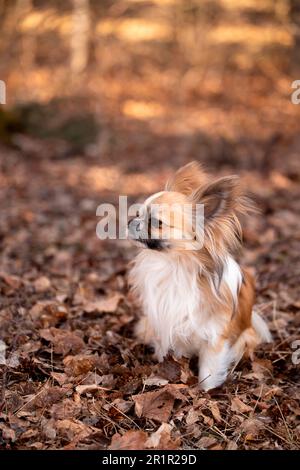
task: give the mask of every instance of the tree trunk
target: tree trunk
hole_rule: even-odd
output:
[[[300,4],[299,0],[290,0],[290,17],[293,25],[294,35],[294,44],[292,58],[292,70],[296,72],[299,71],[300,67]]]
[[[71,38],[71,68],[72,76],[76,78],[84,72],[88,63],[89,45],[90,12],[89,0],[73,0],[73,20]]]

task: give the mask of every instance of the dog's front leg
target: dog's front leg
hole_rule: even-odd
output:
[[[213,346],[206,342],[200,347],[199,362],[199,384],[202,389],[206,391],[217,387],[223,384],[227,377],[228,369],[232,361],[232,352],[228,342],[223,340],[217,346]]]
[[[146,316],[142,316],[137,323],[135,327],[135,336],[137,337],[138,341],[142,343],[142,344],[146,344],[154,348],[155,353],[154,354],[155,358],[161,363],[166,355],[166,354],[162,347],[161,341],[155,333],[153,328],[150,323],[148,318]]]

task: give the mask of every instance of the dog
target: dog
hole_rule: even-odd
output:
[[[129,222],[128,236],[143,248],[133,261],[129,274],[129,285],[143,312],[136,326],[135,332],[138,339],[154,348],[157,359],[161,361],[171,352],[177,358],[197,355],[199,359],[199,385],[205,392],[222,385],[227,378],[229,369],[237,364],[243,356],[252,356],[255,348],[259,343],[272,341],[267,324],[253,309],[255,290],[253,277],[246,269],[240,266],[234,257],[241,244],[242,236],[240,217],[253,211],[254,206],[249,198],[243,192],[239,178],[235,175],[212,179],[199,163],[193,162],[178,170],[168,182],[164,190],[149,197],[144,203],[136,216]],[[184,217],[188,211],[190,217]]]

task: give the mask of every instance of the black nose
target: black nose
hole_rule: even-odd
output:
[[[147,239],[149,240],[145,240],[144,242],[147,247],[152,250],[156,250],[160,251],[164,249],[164,246],[161,240],[153,239]]]

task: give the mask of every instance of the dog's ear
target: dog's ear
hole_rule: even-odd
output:
[[[233,175],[220,178],[213,182],[204,186],[201,186],[192,193],[190,197],[191,201],[195,204],[204,204],[204,214],[205,222],[211,222],[230,213],[235,208],[239,201],[240,192],[239,179],[237,176]]]
[[[198,188],[203,185],[207,183],[207,175],[198,162],[194,161],[180,168],[169,180],[166,185],[165,190],[168,191],[174,191],[179,192],[185,195],[189,196]]]

